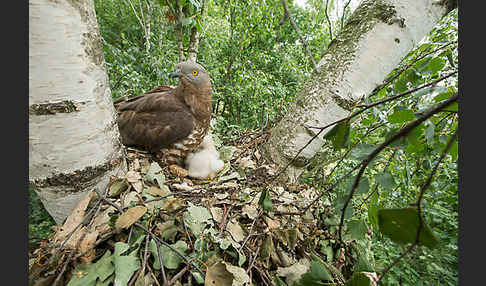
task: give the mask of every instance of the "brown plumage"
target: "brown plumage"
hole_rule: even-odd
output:
[[[153,153],[168,164],[182,163],[187,154],[199,145],[208,131],[212,109],[212,91],[208,72],[201,65],[194,62],[187,61],[177,64],[177,71],[171,75],[179,78],[178,87],[160,86],[141,95],[115,104],[118,114],[118,123],[123,145],[141,147]]]

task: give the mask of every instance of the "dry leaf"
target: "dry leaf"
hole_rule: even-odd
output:
[[[141,180],[142,177],[141,177],[140,173],[136,172],[131,170],[132,171],[128,171],[125,176],[128,181],[128,182],[133,183],[138,181]]]
[[[119,217],[118,218],[114,226],[118,229],[127,228],[131,226],[132,224],[136,222],[146,213],[147,209],[145,206],[136,206],[129,209]]]
[[[66,220],[62,227],[58,229],[57,233],[54,236],[53,241],[58,242],[63,241],[71,231],[72,231],[81,223],[84,218],[85,212],[88,205],[91,199],[95,193],[90,191],[78,204],[74,209],[70,216]],[[72,241],[73,237],[69,240]]]
[[[179,177],[183,178],[187,176],[188,176],[188,171],[185,169],[177,165],[170,165],[169,168],[170,172],[176,176]]]
[[[268,226],[268,227],[270,230],[279,228],[280,226],[280,222],[277,220],[273,220],[268,217],[264,217],[265,221]]]
[[[214,220],[218,223],[221,223],[223,218],[223,209],[218,207],[213,207],[209,209],[211,210],[210,211]]]
[[[147,191],[150,195],[155,196],[164,196],[169,194],[171,192],[168,189],[168,188],[165,190],[163,190],[157,187],[153,186],[151,186]]]
[[[85,236],[81,243],[79,249],[76,251],[79,253],[83,253],[92,247],[95,243],[98,236],[98,231],[94,230],[95,231],[88,232]],[[81,261],[84,263],[89,263],[93,261],[96,257],[96,249],[92,249],[89,251],[84,255],[80,257]]]
[[[237,221],[233,220],[232,220],[230,221],[229,221],[226,227],[226,230],[230,233],[232,237],[236,242],[240,242],[244,240],[246,236],[242,228]]]
[[[176,184],[178,183],[174,184],[171,186],[180,191],[193,191],[194,189],[193,187],[189,186],[186,184]]]

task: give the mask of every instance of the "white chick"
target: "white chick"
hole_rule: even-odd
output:
[[[219,160],[219,152],[215,149],[214,143],[210,134],[208,134],[204,138],[197,151],[188,154],[185,160],[185,165],[190,177],[202,179],[206,179],[209,177],[210,179],[214,178],[217,173],[223,168],[224,164],[223,160]]]

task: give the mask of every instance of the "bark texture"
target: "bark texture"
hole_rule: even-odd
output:
[[[342,31],[328,49],[318,64],[320,72],[316,72],[308,79],[289,112],[272,130],[272,134],[264,147],[266,157],[283,167],[294,158],[298,152],[319,130],[304,127],[308,126],[324,126],[349,115],[351,106],[359,99],[370,94],[374,88],[383,82],[387,74],[395,68],[401,60],[454,6],[448,1],[416,0],[365,0],[352,14]],[[301,152],[294,162],[280,178],[284,180],[295,181],[302,172],[304,167],[324,145],[323,137],[330,127]]]
[[[46,0],[29,0],[29,185],[36,190],[45,207],[59,225],[60,225],[87,192],[96,188],[101,191],[105,189],[112,174],[126,170],[113,104],[104,65],[103,51],[92,0],[75,1],[71,0],[52,1]]]

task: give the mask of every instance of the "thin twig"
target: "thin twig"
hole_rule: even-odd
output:
[[[329,0],[326,0],[325,13],[326,18],[328,23],[330,38],[331,42],[333,38],[332,28],[332,24],[329,17],[328,12],[328,4]]]
[[[300,40],[304,46],[305,49],[312,63],[313,67],[316,72],[320,72],[320,68],[318,67],[314,57],[311,52],[308,46],[306,41],[302,35],[299,29],[289,11],[287,5],[286,0],[281,0],[284,10],[286,17],[284,15],[284,19],[288,18],[290,20],[291,24],[295,30],[298,35]]]
[[[156,243],[157,250],[160,267],[162,275],[162,281],[164,286],[166,286],[168,282],[167,281],[166,275],[163,262],[162,259],[162,255],[160,249],[160,243],[157,241],[155,241]],[[151,237],[155,240],[155,235],[151,233]]]

